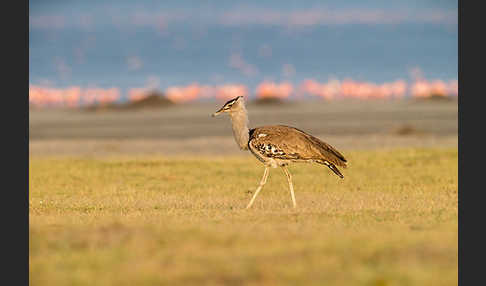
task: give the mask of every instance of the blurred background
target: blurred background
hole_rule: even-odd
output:
[[[293,125],[318,134],[350,136],[358,134],[411,134],[432,135],[457,135],[458,57],[458,38],[457,1],[292,1],[288,0],[252,1],[56,1],[29,1],[29,69],[30,139],[115,139],[142,138],[175,139],[231,135],[229,123],[207,118],[224,101],[242,94],[253,107],[249,108],[251,125],[278,123]]]
[[[458,2],[445,0],[310,0],[222,1],[206,0],[164,1],[105,0],[89,1],[29,0],[29,281],[31,285],[352,285],[457,285],[458,182]],[[293,210],[285,174],[279,170],[270,171],[269,180],[250,211],[243,209],[252,197],[263,172],[262,164],[247,151],[238,150],[228,116],[211,117],[227,100],[244,95],[249,116],[249,128],[275,124],[294,126],[319,138],[336,148],[349,162],[342,181],[323,166],[304,164],[290,165],[298,207]]]

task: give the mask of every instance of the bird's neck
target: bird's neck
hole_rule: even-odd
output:
[[[235,140],[241,150],[248,150],[249,131],[248,124],[248,117],[247,112],[244,106],[243,106],[237,110],[230,113],[230,117],[232,122],[232,127]]]

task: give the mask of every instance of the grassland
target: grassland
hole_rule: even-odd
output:
[[[109,112],[86,112],[71,110],[31,110],[29,117],[29,212],[30,216],[29,257],[30,285],[364,285],[457,285],[458,265],[458,203],[457,102],[415,102],[411,101],[367,102],[302,102],[276,106],[248,105],[251,127],[267,124],[285,124],[297,127],[321,138],[343,152],[350,162],[343,181],[322,166],[304,164],[291,166],[298,208],[293,210],[285,176],[280,169],[272,169],[267,183],[250,210],[244,209],[263,174],[263,166],[248,153],[239,151],[231,136],[231,128],[227,118],[210,118],[220,104],[178,105],[156,110]]]
[[[29,165],[29,210],[30,216],[29,259],[30,285],[39,285],[457,285],[458,265],[458,186],[457,147],[397,148],[389,149],[343,150],[351,165],[344,170],[345,180],[340,179],[321,166],[307,164],[291,165],[298,207],[293,210],[286,180],[281,169],[272,169],[267,183],[250,210],[244,210],[264,170],[259,162],[250,156],[173,156],[142,154],[102,156],[53,156],[31,155]]]

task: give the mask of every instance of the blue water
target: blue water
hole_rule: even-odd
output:
[[[251,90],[262,80],[289,81],[296,84],[307,78],[325,81],[331,78],[369,81],[379,83],[401,79],[410,80],[412,68],[419,68],[427,79],[457,80],[458,58],[458,40],[457,23],[446,21],[402,21],[398,23],[361,24],[357,23],[333,25],[319,24],[291,29],[281,25],[246,24],[238,25],[222,25],[217,21],[210,21],[215,12],[207,12],[213,7],[217,12],[239,8],[221,2],[209,1],[207,5],[193,8],[190,1],[180,5],[175,2],[135,2],[123,1],[117,2],[101,1],[95,6],[73,1],[36,1],[30,2],[30,20],[41,15],[64,17],[61,27],[39,27],[31,23],[29,33],[29,80],[31,84],[48,84],[58,87],[77,85],[84,87],[118,87],[124,90],[129,88],[146,86],[150,80],[156,78],[156,86],[162,90],[172,85],[182,85],[194,82],[205,84],[239,83],[248,85]],[[395,12],[405,8],[411,16],[416,11],[439,9],[441,11],[457,11],[455,2],[449,2],[437,7],[437,2],[411,2],[397,1],[395,7],[386,1],[373,1],[370,7]],[[130,11],[138,10],[150,13],[197,15],[191,18],[169,21],[162,32],[149,25],[130,25]],[[268,9],[278,7],[280,12],[306,8],[289,1],[283,1],[280,8],[275,0],[264,5],[253,1],[249,4]],[[246,74],[230,65],[230,57],[237,55],[253,70]],[[338,8],[342,11],[346,9],[362,9],[363,4],[355,2]],[[75,23],[82,16],[87,17],[90,23],[87,27]],[[136,58],[139,64],[134,67],[129,64],[130,58]],[[290,73],[284,73],[284,65],[291,67]],[[318,6],[320,2],[308,2]]]

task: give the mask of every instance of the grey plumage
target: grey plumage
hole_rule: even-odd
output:
[[[243,97],[239,96],[225,103],[213,116],[217,115],[224,112],[229,113],[231,118],[234,137],[240,149],[244,150],[249,149],[253,155],[265,165],[265,171],[261,182],[247,208],[250,208],[256,196],[266,182],[268,174],[268,168],[282,167],[287,177],[292,197],[294,207],[296,206],[291,176],[286,167],[290,162],[315,162],[326,166],[342,179],[344,177],[337,167],[347,168],[347,161],[341,153],[329,144],[299,129],[293,127],[282,125],[276,125],[259,127],[252,129],[248,129],[248,118]]]

